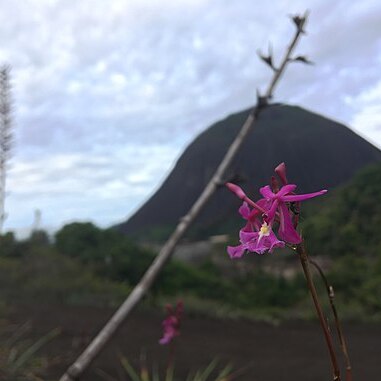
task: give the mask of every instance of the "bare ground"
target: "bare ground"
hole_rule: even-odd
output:
[[[328,356],[318,322],[289,322],[276,326],[268,324],[238,320],[218,320],[188,315],[183,322],[182,333],[177,342],[176,351],[176,373],[179,379],[185,379],[185,375],[191,370],[206,366],[217,355],[222,365],[232,361],[235,369],[246,368],[237,379],[244,381],[315,381],[332,380]],[[62,334],[45,348],[46,353],[57,360],[50,370],[49,379],[57,379],[65,369],[81,351],[112,314],[113,310],[87,307],[72,307],[46,304],[37,306],[25,306],[14,311],[10,316],[11,322],[22,323],[31,319],[33,326],[33,336],[39,338],[53,328],[62,327]],[[161,334],[161,323],[164,313],[140,310],[133,313],[106,349],[93,364],[91,370],[84,375],[82,380],[91,381],[101,380],[96,369],[101,369],[117,379],[122,381],[122,371],[118,359],[118,353],[125,355],[134,363],[138,363],[142,352],[146,354],[148,364],[157,363],[163,369],[166,363],[168,348],[159,345],[158,340]],[[346,334],[353,365],[354,381],[379,380],[381,369],[381,325],[343,324]]]

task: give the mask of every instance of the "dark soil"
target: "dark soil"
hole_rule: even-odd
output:
[[[289,322],[276,326],[268,324],[236,320],[225,321],[188,315],[183,322],[182,333],[176,343],[176,369],[177,379],[184,379],[188,372],[205,366],[215,357],[219,357],[221,367],[229,362],[233,363],[235,369],[246,368],[236,379],[246,381],[332,381],[330,363],[318,322]],[[56,361],[50,370],[49,379],[57,380],[65,370],[112,314],[111,310],[86,307],[51,306],[47,304],[42,306],[25,306],[14,311],[10,317],[11,322],[22,323],[30,319],[34,327],[33,336],[37,338],[42,336],[52,328],[61,327],[63,333],[43,350]],[[80,380],[92,381],[103,380],[97,373],[99,368],[119,380],[124,380],[118,357],[122,353],[134,364],[138,364],[142,353],[146,353],[147,365],[157,364],[164,370],[167,360],[168,348],[159,345],[158,340],[161,335],[161,322],[165,313],[140,310],[133,313],[106,349],[92,365],[91,369]],[[354,380],[380,380],[381,362],[380,348],[381,342],[381,325],[344,324],[353,367]]]

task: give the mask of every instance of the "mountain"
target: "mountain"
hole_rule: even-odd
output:
[[[329,190],[350,180],[358,170],[372,163],[381,162],[381,151],[356,134],[346,126],[296,106],[276,104],[264,110],[249,136],[229,169],[226,180],[236,176],[243,180],[240,184],[248,194],[257,195],[259,187],[268,184],[275,166],[283,161],[287,164],[289,181],[298,185],[298,192],[311,192],[325,188]],[[143,236],[145,240],[164,240],[182,217],[186,214],[205,186],[251,110],[246,110],[229,116],[225,119],[214,124],[198,136],[188,147],[179,159],[175,167],[157,192],[127,221],[116,227],[128,235],[138,238]],[[240,201],[222,186],[212,198],[195,223],[190,233],[192,238],[204,238],[208,235],[226,233],[228,229],[237,226],[237,211]]]

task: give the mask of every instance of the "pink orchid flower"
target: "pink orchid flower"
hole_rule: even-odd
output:
[[[280,238],[285,241],[292,244],[296,244],[300,243],[302,239],[296,230],[293,224],[292,219],[287,203],[303,201],[312,198],[325,194],[328,190],[322,190],[317,192],[306,194],[297,195],[293,193],[297,186],[293,184],[286,184],[277,193],[273,193],[270,187],[267,186],[260,188],[260,192],[265,199],[269,202],[271,202],[271,206],[267,213],[266,219],[270,225],[274,220],[278,210],[279,214],[279,219],[280,225],[278,233]]]
[[[246,231],[243,229],[240,230],[240,240],[241,244],[237,246],[228,246],[227,250],[229,255],[232,258],[241,258],[246,251],[255,252],[259,254],[263,254],[267,251],[272,252],[276,248],[285,247],[285,242],[278,240],[276,236],[272,230],[271,226],[264,221],[259,230],[260,231]]]
[[[179,300],[176,305],[175,310],[170,304],[166,305],[167,317],[163,320],[162,324],[163,328],[163,337],[159,341],[160,344],[165,345],[170,343],[175,337],[180,335],[180,325],[184,309],[183,302]]]
[[[247,222],[244,228],[239,231],[240,245],[236,246],[229,246],[227,249],[228,253],[231,258],[241,258],[246,251],[254,252],[261,254],[267,251],[272,252],[274,248],[284,247],[286,242],[292,244],[299,244],[302,240],[299,234],[296,230],[298,223],[298,211],[300,202],[324,194],[328,190],[323,190],[312,193],[298,195],[294,193],[296,185],[288,183],[286,175],[286,165],[282,163],[275,168],[275,171],[283,185],[279,190],[278,180],[274,177],[271,180],[272,188],[268,185],[260,189],[263,198],[256,202],[252,201],[238,185],[230,183],[226,184],[227,188],[244,201],[238,212]],[[279,223],[278,234],[281,240],[278,239],[273,231],[273,225]],[[254,209],[250,209],[249,205]]]
[[[256,209],[251,210],[246,201],[239,209],[241,216],[248,221],[245,227],[239,231],[241,245],[235,246],[228,246],[227,250],[229,255],[232,258],[241,258],[246,251],[255,252],[259,254],[263,254],[267,251],[272,252],[274,248],[284,247],[285,243],[277,239],[277,238],[272,229],[271,225],[268,225],[266,221],[260,222],[259,218],[261,212]],[[265,208],[267,203],[266,199],[261,199],[257,203],[261,208]]]

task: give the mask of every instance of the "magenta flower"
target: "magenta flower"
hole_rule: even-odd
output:
[[[163,337],[158,342],[163,345],[168,344],[172,341],[175,337],[180,335],[180,325],[184,309],[182,301],[178,301],[176,305],[175,310],[170,304],[166,305],[167,317],[163,320],[162,324],[163,328]]]
[[[248,225],[244,228],[240,230],[240,240],[241,244],[237,246],[228,246],[227,250],[230,258],[241,258],[246,251],[255,252],[259,254],[263,254],[267,251],[272,252],[274,248],[284,247],[285,243],[283,241],[279,241],[273,231],[270,225],[269,226],[265,220],[260,227],[258,231],[246,231],[245,229]]]
[[[261,222],[259,218],[261,216],[262,212],[257,209],[250,210],[247,202],[243,202],[242,206],[239,208],[239,212],[243,218],[247,220],[246,226],[239,231],[241,245],[235,246],[228,246],[227,250],[229,255],[232,258],[241,258],[246,251],[255,252],[259,254],[263,254],[267,251],[272,252],[274,248],[280,247],[284,247],[284,242],[278,240],[273,231],[271,225],[268,225],[266,221]],[[267,200],[261,199],[256,203],[262,210],[267,210],[267,206],[271,205]]]
[[[297,195],[294,193],[296,185],[288,183],[285,164],[281,163],[274,169],[283,185],[280,189],[276,178],[272,177],[271,182],[272,188],[268,185],[260,189],[263,198],[256,202],[252,201],[239,186],[228,182],[226,186],[242,200],[244,201],[242,205],[239,209],[239,213],[247,222],[244,228],[241,229],[239,234],[240,240],[240,245],[236,246],[228,246],[227,250],[230,258],[241,258],[246,251],[262,254],[267,251],[272,252],[274,248],[284,247],[285,243],[298,244],[302,240],[296,229],[298,222],[298,213],[294,210],[299,210],[299,202],[324,194],[326,190],[307,194]],[[273,230],[273,226],[279,223],[278,234],[281,240],[278,239]],[[254,209],[250,209],[249,205]]]
[[[293,225],[291,213],[288,207],[287,203],[303,201],[323,194],[327,192],[327,190],[322,190],[317,192],[306,194],[297,195],[293,193],[297,186],[293,184],[286,184],[277,193],[273,193],[269,186],[261,187],[260,192],[265,199],[269,202],[271,202],[271,206],[267,213],[267,219],[269,223],[273,222],[276,216],[276,212],[279,211],[279,222],[280,224],[278,233],[280,238],[288,243],[297,244],[301,242],[301,238]]]
[[[289,184],[286,176],[286,166],[284,162],[281,163],[275,168],[276,175],[277,174],[281,181],[283,185]]]

